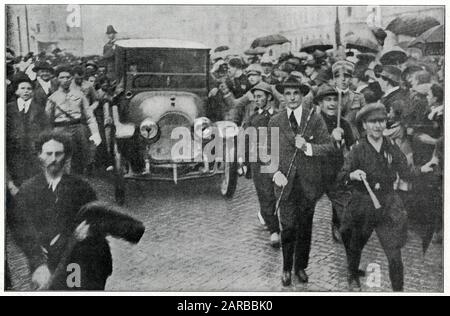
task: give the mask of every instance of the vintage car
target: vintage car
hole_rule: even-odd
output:
[[[115,75],[119,83],[112,111],[114,126],[111,145],[115,163],[115,195],[118,203],[123,204],[125,200],[126,180],[170,180],[176,183],[183,180],[219,176],[220,180],[219,187],[223,197],[232,197],[236,189],[237,177],[237,164],[229,157],[235,157],[234,142],[238,128],[234,123],[225,121],[213,122],[205,116],[209,86],[209,48],[201,44],[178,40],[162,39],[129,39],[116,41],[115,58]],[[188,145],[182,154],[174,156],[174,148],[180,140],[173,137],[174,130],[181,128],[190,132],[191,151]],[[199,138],[202,149],[212,138],[222,141],[224,150],[217,150],[218,154],[213,156],[204,154],[202,150],[198,150]]]

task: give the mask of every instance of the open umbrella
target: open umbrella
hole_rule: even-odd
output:
[[[290,42],[287,38],[280,34],[274,34],[276,35],[271,35],[257,38],[252,42],[251,47],[251,48],[262,47],[266,47],[274,45],[279,45]]]
[[[254,48],[251,48],[246,50],[244,53],[246,55],[252,56],[261,55],[265,54],[266,50],[264,47],[258,47]]]
[[[309,41],[308,41],[304,44],[300,50],[300,52],[305,52],[309,54],[311,54],[317,50],[324,52],[325,51],[329,49],[333,48],[333,46],[332,44],[323,42],[321,39],[313,39]]]
[[[354,38],[349,38],[346,42],[346,48],[351,49],[355,49],[361,52],[362,53],[374,53],[374,54],[378,53],[379,49],[379,47],[377,43],[367,38],[355,37],[357,38],[352,37]]]
[[[401,48],[397,46],[392,47],[383,51],[382,50],[380,61],[383,65],[396,65],[394,66],[400,65],[406,62],[408,57],[407,56],[406,52]]]
[[[444,48],[444,25],[439,25],[429,29],[423,33],[414,40],[409,43],[408,47],[413,47],[422,49],[426,55],[439,55],[443,54]]]
[[[409,36],[416,37],[423,33],[431,28],[440,24],[435,18],[428,16],[406,15],[395,18],[391,21],[385,29],[392,32],[397,35],[405,35]]]

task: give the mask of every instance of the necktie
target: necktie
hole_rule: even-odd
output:
[[[299,133],[298,132],[299,127],[295,116],[294,112],[292,111],[290,116],[289,119],[291,127],[295,134]]]

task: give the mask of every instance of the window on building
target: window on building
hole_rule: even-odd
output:
[[[66,31],[69,32],[71,32],[71,27],[67,25],[66,27]]]
[[[52,33],[56,33],[57,29],[56,30],[56,25],[55,21],[51,21],[50,26],[50,32]]]
[[[40,33],[41,29],[40,31],[40,24],[36,24],[36,33]]]
[[[352,7],[347,7],[347,16],[350,17],[352,16]]]

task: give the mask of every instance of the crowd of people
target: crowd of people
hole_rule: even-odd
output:
[[[404,50],[397,46],[391,48],[383,47],[386,32],[377,31],[378,50],[374,51],[364,47],[347,49],[341,46],[336,49],[286,53],[274,60],[269,49],[261,49],[259,53],[246,58],[238,55],[228,55],[226,50],[218,49],[212,54],[211,76],[216,85],[209,93],[210,116],[218,120],[230,120],[243,127],[279,127],[280,166],[276,174],[264,174],[260,171],[262,163],[247,163],[246,157],[241,157],[241,172],[253,178],[260,205],[259,218],[269,231],[271,244],[275,247],[281,246],[283,251],[283,286],[291,284],[292,269],[300,282],[309,282],[305,270],[308,265],[314,209],[319,198],[325,193],[332,202],[332,235],[334,240],[343,243],[347,253],[349,290],[361,291],[360,278],[363,274],[359,266],[363,249],[375,229],[388,259],[392,288],[396,291],[403,290],[403,264],[400,250],[406,243],[407,227],[419,223],[434,237],[434,242],[442,242],[442,193],[444,70],[443,56],[424,56],[419,49]],[[418,229],[424,241],[429,237]],[[253,148],[269,145],[257,143]]]
[[[442,231],[442,166],[443,162],[444,56],[423,56],[418,50],[406,52],[397,47],[386,50],[379,41],[379,52],[362,52],[355,49],[314,50],[310,53],[300,52],[285,53],[275,59],[267,49],[249,58],[217,51],[212,52],[210,72],[212,87],[208,96],[207,116],[213,121],[228,120],[244,127],[276,127],[280,129],[280,164],[277,172],[270,174],[261,173],[262,162],[249,163],[241,156],[241,172],[253,179],[260,204],[259,219],[269,229],[271,245],[282,248],[283,256],[282,285],[291,285],[292,268],[300,282],[308,282],[307,268],[311,246],[312,224],[316,202],[325,193],[332,202],[332,235],[335,241],[343,243],[347,254],[350,290],[361,290],[360,278],[363,274],[359,266],[362,251],[374,229],[388,258],[392,288],[397,291],[403,290],[403,266],[400,249],[405,245],[407,222],[422,222],[435,227],[437,242]],[[112,161],[105,128],[112,124],[108,109],[112,102],[117,84],[109,74],[116,32],[112,26],[108,26],[107,33],[110,38],[103,56],[76,57],[56,49],[52,53],[42,52],[37,55],[16,56],[13,50],[7,49],[6,127],[8,208],[13,209],[15,197],[20,195],[22,184],[39,172],[43,164],[47,181],[52,191],[43,194],[53,200],[62,173],[86,174],[97,168],[111,170]],[[42,288],[48,281],[49,270],[41,268],[49,254],[43,254],[41,249],[26,246],[35,266],[34,280]],[[54,229],[49,229],[37,238],[50,250],[59,234]],[[106,272],[93,287],[104,288],[106,278],[111,272],[111,264],[108,260]],[[95,194],[84,184],[78,184],[87,190],[78,193],[89,201],[95,200]],[[82,241],[86,238],[86,224],[76,227]],[[69,135],[71,142],[68,154],[69,143],[62,135]],[[70,178],[66,185],[71,186],[75,180]],[[36,219],[35,225],[43,224],[42,219]]]

